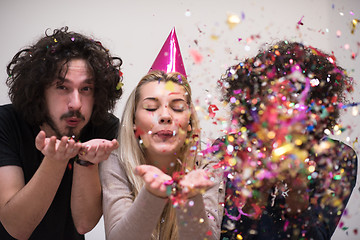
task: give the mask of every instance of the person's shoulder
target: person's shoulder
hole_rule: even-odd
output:
[[[15,113],[15,110],[12,104],[3,104],[5,105],[0,105],[0,112],[1,114],[5,113],[3,114],[9,113],[7,114],[14,113]]]
[[[225,135],[215,139],[211,146],[209,146],[205,149],[201,151],[201,153],[202,157],[196,161],[196,166],[201,169],[205,169],[211,167],[218,164],[223,158],[223,153],[224,153],[226,149],[227,139],[228,136]]]
[[[84,128],[81,133],[82,137],[81,136],[82,141],[87,141],[91,139],[98,138],[102,138],[106,139],[111,140],[118,137],[117,136],[119,127],[119,119],[114,115],[110,113],[109,113],[102,123],[98,124],[94,124],[90,121]]]
[[[119,118],[114,115],[115,114],[109,113],[108,115],[107,122],[114,123],[119,123]]]
[[[351,146],[344,142],[340,140],[335,139],[328,137],[326,137],[321,140],[323,141],[327,141],[333,144],[332,149],[333,149],[331,152],[336,155],[336,158],[338,161],[339,166],[343,167],[347,173],[349,175],[353,176],[354,180],[355,179],[357,175],[358,161],[357,155],[355,150]]]
[[[100,124],[93,125],[95,126],[93,127],[99,128],[103,128],[110,125],[115,125],[119,124],[119,118],[114,115],[115,114],[109,113],[107,115]]]
[[[20,116],[19,114],[18,114],[12,104],[6,104],[4,105],[0,105],[0,120],[3,121],[11,121],[9,122],[17,121],[22,118]]]
[[[328,137],[325,137],[321,140],[324,141],[331,142],[334,146],[334,147],[339,149],[343,151],[352,155],[356,155],[356,153],[354,149],[351,146],[344,142],[343,141]]]
[[[229,133],[231,134],[224,135],[216,139],[213,143],[210,149],[211,149],[212,153],[215,154],[226,151],[229,145],[235,149],[240,149],[241,147],[241,138],[238,138],[238,134],[234,133]]]
[[[107,117],[103,123],[99,126],[98,127],[104,131],[116,132],[116,136],[111,137],[113,138],[115,138],[117,137],[117,133],[119,129],[119,118],[116,117],[116,116],[111,113],[109,113]]]

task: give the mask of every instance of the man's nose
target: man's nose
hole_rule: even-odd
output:
[[[76,90],[74,90],[69,96],[68,108],[72,110],[78,110],[80,109],[82,105],[81,101],[81,97],[80,93]]]

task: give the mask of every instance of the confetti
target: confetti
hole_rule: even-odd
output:
[[[336,36],[339,38],[341,35],[341,31],[339,30],[336,31]]]
[[[215,105],[209,105],[208,109],[209,113],[209,117],[212,118],[214,118],[216,114],[215,111],[217,111],[220,109]]]
[[[165,84],[165,89],[169,91],[174,91],[175,87],[174,83],[171,81],[167,81]]]
[[[202,62],[203,58],[203,57],[199,52],[194,49],[191,49],[190,51],[190,55],[191,55],[193,59],[196,64],[200,64]]]
[[[227,20],[226,22],[228,25],[230,29],[232,29],[237,26],[240,22],[241,21],[239,16],[234,14],[228,14]]]
[[[304,17],[303,15],[301,18],[297,23],[297,25],[304,25],[302,21]]]
[[[351,34],[354,34],[355,31],[358,23],[360,20],[358,19],[353,19],[351,23],[352,29],[351,30]]]
[[[137,138],[145,133],[144,131],[139,128],[136,128],[135,133],[135,137]]]
[[[116,90],[120,90],[123,86],[124,84],[123,83],[119,81],[116,87]]]

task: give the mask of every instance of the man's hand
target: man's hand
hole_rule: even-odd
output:
[[[37,149],[42,152],[44,156],[50,159],[57,161],[64,161],[68,162],[68,160],[76,156],[79,152],[81,147],[81,143],[76,143],[73,139],[69,139],[69,138],[65,136],[60,139],[62,140],[58,140],[55,136],[48,138],[47,139],[44,131],[40,131],[35,140],[35,144]]]
[[[94,139],[92,140],[91,140],[81,144],[81,148],[79,152],[79,159],[83,160],[88,161],[94,164],[97,164],[105,160],[107,160],[112,151],[118,148],[119,147],[119,143],[114,139],[111,141],[103,139]]]

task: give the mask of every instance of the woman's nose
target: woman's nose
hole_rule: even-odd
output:
[[[172,122],[172,118],[170,114],[169,113],[168,108],[167,110],[166,106],[160,114],[159,119],[159,123],[162,124],[171,124]]]
[[[163,123],[165,123],[170,124],[171,122],[171,117],[160,117],[160,121],[158,122]]]

